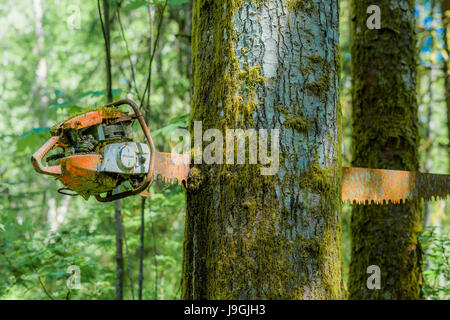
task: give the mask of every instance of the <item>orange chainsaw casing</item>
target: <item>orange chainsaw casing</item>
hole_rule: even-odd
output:
[[[125,114],[120,112],[106,112],[106,110],[95,110],[97,111],[92,111],[75,117],[63,122],[56,126],[55,130],[62,129],[80,129],[92,126],[98,124],[102,123],[103,119],[118,118],[125,116]]]
[[[112,178],[97,171],[102,159],[101,155],[93,154],[72,155],[58,160],[54,166],[48,167],[40,167],[40,162],[33,159],[41,159],[51,150],[58,147],[65,148],[64,139],[59,136],[53,136],[44,146],[33,155],[32,162],[35,169],[41,173],[53,175],[63,183],[67,188],[76,192],[82,195],[89,194],[100,194],[111,190],[116,187],[116,181]],[[78,130],[102,123],[104,119],[112,119],[124,117],[126,114],[119,112],[107,112],[104,110],[96,110],[77,116],[59,124],[51,130],[55,133],[62,131],[72,129]],[[64,142],[60,143],[61,139]]]
[[[110,190],[116,187],[116,180],[108,176],[96,171],[101,163],[101,155],[74,155],[59,160],[62,168],[62,175],[58,179],[66,186],[70,189],[82,195],[87,192],[90,194],[99,194]]]

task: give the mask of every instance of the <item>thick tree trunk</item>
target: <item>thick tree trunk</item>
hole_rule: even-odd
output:
[[[274,176],[262,175],[260,170],[263,165],[250,165],[247,158],[245,165],[194,165],[187,191],[187,207],[182,284],[182,298],[187,299],[279,299],[331,299],[342,298],[342,275],[340,213],[341,173],[340,160],[340,112],[338,104],[338,77],[339,71],[338,36],[338,0],[324,0],[306,1],[276,0],[272,1],[194,0],[192,45],[194,86],[191,122],[202,121],[203,131],[217,127],[225,137],[225,129],[280,129],[280,167]]]
[[[372,0],[352,0],[353,18],[352,50],[353,102],[353,166],[418,171],[418,144],[419,140],[418,129],[416,91],[416,59],[414,11],[414,0],[380,0],[375,2],[381,9],[381,30],[369,30],[366,25],[368,17],[367,8],[374,4]],[[372,206],[354,205],[351,224],[352,250],[349,283],[349,293],[351,299],[421,299],[422,272],[421,267],[422,254],[417,237],[422,225],[422,211],[419,203],[409,202],[405,204],[391,204],[384,206]],[[366,285],[369,275],[366,270],[372,264],[381,268],[381,290],[370,290]]]

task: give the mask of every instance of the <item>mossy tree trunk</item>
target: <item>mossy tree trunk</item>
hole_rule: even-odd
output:
[[[375,1],[381,10],[381,29],[369,30],[366,25],[368,7],[375,3],[371,0],[352,0],[353,20],[352,68],[353,86],[352,92],[353,106],[353,166],[418,171],[418,144],[419,140],[416,93],[416,44],[413,0],[401,0],[397,1],[383,0]],[[422,214],[421,205],[417,202],[409,202],[405,204],[391,204],[383,206],[354,205],[351,224],[352,246],[349,282],[350,299],[420,299],[422,278],[421,261],[422,257],[418,236],[422,223]],[[367,268],[372,265],[378,266],[381,271],[381,290],[369,290],[366,285],[368,277]]]
[[[191,124],[195,121],[202,121],[204,130],[218,128],[225,138],[225,129],[280,129],[280,168],[274,176],[261,176],[260,165],[232,165],[194,165],[192,180],[187,189],[187,208],[183,263],[182,294],[183,299],[333,299],[342,297],[340,206],[341,181],[340,146],[340,112],[338,104],[338,0],[286,0],[257,1],[253,0],[194,0],[192,45],[193,53],[193,96]]]

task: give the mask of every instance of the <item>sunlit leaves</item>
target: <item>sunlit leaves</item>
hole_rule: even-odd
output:
[[[155,0],[151,1],[141,0],[135,0],[127,3],[123,6],[123,10],[128,11],[134,10],[145,6],[152,5],[165,5],[163,4],[172,5],[180,5],[188,2],[190,0]]]
[[[148,6],[150,3],[150,1],[140,0],[136,0],[134,1],[128,2],[123,8],[123,10],[127,11],[136,9],[144,6]]]
[[[45,127],[41,128],[35,128],[28,131],[23,134],[20,138],[17,143],[17,149],[19,152],[25,152],[31,148],[32,149],[37,147],[44,141],[49,138],[49,134],[50,127]]]
[[[167,136],[172,132],[177,129],[181,128],[185,129],[188,128],[188,123],[190,115],[191,114],[187,114],[171,119],[168,123],[168,125],[164,126],[163,127],[152,132],[152,136],[156,136],[160,135]]]

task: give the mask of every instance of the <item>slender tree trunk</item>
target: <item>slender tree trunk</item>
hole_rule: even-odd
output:
[[[450,48],[449,44],[450,30],[450,0],[441,0],[441,4],[442,16],[444,28],[444,49],[447,54],[447,59],[443,63],[443,70],[445,78],[445,96],[447,108],[447,113],[448,135],[450,140]],[[450,157],[450,141],[449,143],[448,149],[449,159]],[[450,161],[449,164],[450,167]]]
[[[124,271],[123,244],[122,229],[121,204],[120,199],[114,202],[115,208],[115,226],[116,248],[116,300],[123,300],[123,293]]]
[[[138,296],[138,300],[142,300],[142,296],[144,280],[144,259],[145,229],[145,205],[146,199],[145,197],[141,197],[141,221],[140,238],[139,259],[139,277]]]
[[[139,278],[138,299],[142,301],[142,296],[144,281],[144,266],[145,226],[145,208],[146,198],[141,196],[141,228],[140,232],[139,267]],[[153,25],[154,21],[154,12],[153,7],[150,3],[148,6],[149,22],[149,46],[148,57],[150,61],[153,55],[154,31]],[[150,65],[148,72],[149,79],[147,87],[148,96],[146,102],[144,109],[144,117],[147,125],[149,125],[151,109],[150,103],[151,89],[151,74],[152,70]]]
[[[39,60],[36,69],[35,76],[35,80],[32,87],[32,103],[35,104],[32,108],[36,113],[39,127],[43,127],[47,125],[47,113],[46,111],[48,100],[44,90],[46,85],[47,75],[47,66],[46,55],[44,51],[45,39],[43,27],[43,19],[42,0],[33,0],[34,26],[34,31],[37,43],[33,50],[33,54],[39,57]]]
[[[367,8],[375,3],[372,0],[352,0],[353,20],[352,68],[353,130],[353,165],[359,167],[407,170],[415,171],[419,169],[418,144],[419,140],[416,92],[416,43],[413,0],[380,0],[376,2],[381,10],[381,29],[368,30],[366,23],[368,18]],[[422,225],[422,211],[419,202],[409,202],[405,204],[391,204],[382,206],[368,205],[354,205],[351,226],[352,246],[349,282],[350,299],[421,299],[422,269],[422,255],[418,235]],[[367,281],[370,276],[367,270],[370,265],[377,265],[381,271],[381,286],[380,290],[368,289]]]
[[[342,297],[341,240],[340,217],[341,170],[340,163],[340,111],[338,106],[339,76],[338,31],[338,0],[295,1],[285,0],[263,1],[246,0],[242,1],[226,0],[222,1],[194,0],[192,46],[194,83],[192,109],[192,121],[202,121],[203,131],[214,128],[219,129],[225,138],[225,129],[280,129],[280,168],[274,175],[262,175],[260,170],[264,165],[250,165],[247,158],[245,165],[194,165],[187,191],[187,208],[182,277],[182,299],[334,299]],[[276,140],[276,133],[272,132],[271,138]]]
[[[115,214],[115,226],[116,248],[116,300],[123,300],[124,267],[123,250],[123,241],[121,207],[121,203],[119,199],[114,202]],[[105,51],[106,59],[105,57],[106,72],[107,100],[109,104],[113,99],[112,90],[111,59],[110,29],[110,23],[109,4],[108,0],[103,0],[103,14],[100,10],[100,2],[98,2],[100,18],[102,19],[102,24],[105,46]],[[120,192],[120,188],[116,188],[116,192]]]
[[[110,23],[109,4],[108,0],[103,0],[104,20],[105,43],[106,65],[106,74],[107,72],[106,81],[107,86],[106,90],[107,94],[107,99],[108,103],[112,102],[113,98],[112,91],[112,86],[111,63],[111,55],[110,32]]]
[[[191,44],[192,20],[192,10],[193,2],[194,1],[190,0],[183,5],[184,17],[183,21],[180,24],[180,33],[181,31],[180,40],[180,48],[181,46],[180,55],[180,74],[186,74],[187,79],[191,80],[192,71],[191,64],[192,57]]]
[[[33,54],[39,58],[36,68],[35,77],[31,90],[31,108],[34,112],[36,116],[35,118],[37,122],[36,125],[41,128],[47,126],[48,116],[47,108],[48,106],[48,98],[45,91],[47,78],[47,71],[48,67],[45,50],[45,38],[43,26],[43,2],[40,0],[33,0],[33,12],[34,32],[36,40],[36,45],[33,49]],[[44,223],[47,223],[50,227],[50,231],[56,231],[59,224],[58,219],[59,216],[64,216],[67,206],[58,207],[56,199],[50,196],[47,200],[47,211],[43,217]]]
[[[432,122],[434,100],[433,91],[433,84],[436,80],[435,73],[432,66],[429,71],[428,84],[428,94],[429,100],[426,117],[427,117],[426,124],[425,135],[425,139],[426,149],[424,150],[425,154],[425,162],[424,166],[425,172],[432,172],[433,162],[432,153],[434,137],[433,128],[433,120]],[[430,211],[430,203],[426,202],[424,204],[424,210],[423,227],[427,227],[429,225]]]

